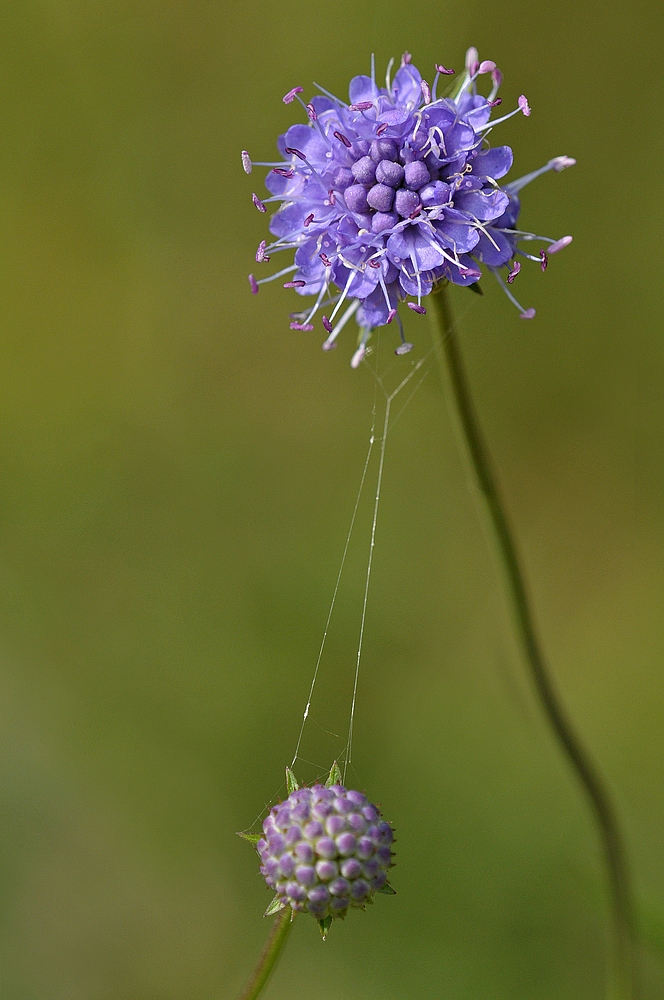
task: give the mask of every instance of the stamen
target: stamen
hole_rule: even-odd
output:
[[[344,134],[339,131],[335,130],[333,133],[334,136],[348,148],[352,148],[352,142]]]
[[[313,330],[314,326],[310,323],[290,322],[290,329],[294,330],[309,331]]]
[[[492,267],[490,269],[498,282],[509,299],[519,310],[521,318],[526,319],[531,319],[535,316],[536,312],[534,308],[524,309],[508,288],[498,271]]]
[[[328,316],[322,315],[322,324],[325,330],[329,333],[331,333],[333,328],[331,323],[327,317]]]
[[[548,251],[549,255],[557,252],[571,244],[573,240],[573,236],[566,236],[554,242],[549,246]]]
[[[261,213],[265,213],[267,210],[265,205],[258,197],[255,193],[252,193],[252,200],[255,206]]]
[[[536,310],[532,307],[530,307],[521,314],[520,318],[525,319],[530,319],[534,318],[536,314]]]
[[[307,283],[303,280],[298,280],[291,281],[284,283],[283,288],[297,288],[304,287]]]
[[[328,194],[329,202],[332,207],[336,204],[336,197],[334,192],[333,189],[329,189]]]
[[[381,123],[376,130],[376,136],[380,136],[388,129],[389,125],[388,123]]]
[[[496,63],[490,60],[483,60],[479,65],[477,71],[478,74],[481,75],[488,73],[493,73],[496,69]]]
[[[431,93],[430,88],[426,80],[422,79],[420,85],[425,104],[431,104]]]
[[[395,355],[402,356],[410,352],[413,348],[414,344],[404,341],[395,350]]]
[[[422,204],[420,203],[412,213],[408,217],[410,220],[414,220],[419,214],[422,210]]]
[[[401,61],[401,66],[402,68],[406,65],[411,63],[411,54],[407,51],[405,51],[402,56]]]
[[[507,283],[512,284],[515,278],[521,270],[521,263],[515,260],[511,269],[507,276]]]
[[[407,302],[407,306],[413,311],[417,313],[422,315],[426,314],[426,309],[419,304],[411,302]]]
[[[375,269],[376,268],[380,268],[381,265],[379,260],[368,260],[368,266]]]
[[[454,69],[449,69],[445,68],[442,64],[435,64],[436,72],[442,75],[454,75],[455,71]]]
[[[252,162],[250,157],[248,151],[244,150],[241,153],[242,166],[246,174],[250,174],[252,171]]]
[[[525,95],[521,95],[518,99],[518,105],[523,114],[527,117],[531,115],[531,110],[529,106],[528,101]]]
[[[325,253],[321,252],[320,254],[319,252],[319,257],[322,261],[324,263],[325,267],[330,267],[332,266],[332,262],[329,258]]]
[[[259,288],[258,284],[253,274],[249,274],[248,279],[251,289],[253,295],[258,294]]]
[[[266,253],[266,241],[263,239],[260,243],[256,252],[255,258],[257,262],[267,262],[271,259]]]
[[[309,103],[305,106],[309,117],[311,121],[316,121],[318,116],[312,103]]]
[[[373,106],[373,102],[367,101],[361,102],[349,106],[349,110],[354,111],[363,111],[371,109]]]
[[[299,150],[295,148],[291,147],[285,147],[285,152],[291,155],[296,155],[300,160],[306,161],[306,155]]]
[[[500,106],[502,103],[502,98],[496,98],[495,100],[487,102],[489,107],[493,108],[494,107]]]
[[[546,271],[548,264],[548,255],[546,251],[542,249],[539,255],[541,259],[541,268],[543,272]]]
[[[271,172],[287,178],[293,177],[295,172],[293,168],[285,169],[279,167],[275,167]]]
[[[304,220],[304,226],[307,227],[314,221],[314,213],[310,213]]]
[[[288,104],[292,103],[296,95],[303,92],[303,88],[300,86],[296,86],[287,93],[283,98],[283,103]]]
[[[397,310],[395,308],[391,308],[388,314],[387,321],[387,325],[391,324],[392,321],[397,314]]]
[[[564,155],[553,158],[550,162],[551,167],[557,172],[559,172],[569,167],[576,165],[576,159]]]

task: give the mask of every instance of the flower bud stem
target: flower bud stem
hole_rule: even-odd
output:
[[[238,1000],[254,1000],[260,995],[276,965],[288,937],[293,921],[294,914],[289,905],[276,916],[268,938],[247,986],[240,996]]]
[[[431,295],[430,315],[435,328],[435,345],[447,390],[448,403],[456,429],[462,440],[462,449],[469,461],[501,568],[512,608],[515,626],[539,701],[558,743],[576,774],[594,813],[602,846],[609,885],[613,918],[613,930],[607,995],[612,1000],[632,1000],[635,996],[635,940],[631,904],[630,882],[622,836],[612,802],[594,763],[572,727],[550,677],[537,632],[524,575],[490,455],[474,407],[450,307],[447,288],[443,285]]]

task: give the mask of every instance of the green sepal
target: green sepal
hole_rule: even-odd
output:
[[[254,846],[256,846],[259,840],[263,838],[263,834],[254,834],[242,832],[238,832],[237,835]]]
[[[332,923],[333,917],[329,916],[325,918],[318,920],[318,924],[320,933],[323,941],[325,941],[328,932]]]
[[[395,895],[396,891],[387,881],[381,888],[376,891],[383,894]]]
[[[336,784],[342,784],[342,773],[336,761],[335,761],[332,766],[328,777],[325,783],[325,787],[328,788]]]
[[[278,913],[286,907],[287,904],[277,893],[264,913],[264,917],[268,917]]]
[[[287,794],[289,795],[293,792],[297,791],[300,787],[298,783],[292,770],[288,766],[285,769],[286,776],[286,780]]]
[[[466,286],[468,288],[476,294],[482,296],[484,295],[484,291],[480,286],[479,282],[476,282]]]

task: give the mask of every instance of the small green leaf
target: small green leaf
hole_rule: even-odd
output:
[[[327,781],[326,779],[325,787],[329,788],[333,785],[340,784],[342,783],[342,773],[336,761],[332,765]]]
[[[480,286],[479,282],[475,282],[467,286],[470,290],[479,295],[482,296],[484,295],[484,290]]]
[[[318,921],[319,929],[321,936],[324,942],[332,922],[333,917],[329,916],[325,918]]]
[[[277,893],[264,913],[264,917],[272,916],[285,908],[287,904]]]
[[[396,890],[394,890],[392,886],[387,881],[378,891],[379,893],[392,895],[396,895]]]
[[[293,792],[299,790],[299,785],[292,770],[287,766],[285,770],[286,774],[286,780],[287,794],[289,795]]]
[[[254,846],[256,846],[258,842],[264,836],[261,834],[254,834],[242,832],[238,832],[237,835]]]

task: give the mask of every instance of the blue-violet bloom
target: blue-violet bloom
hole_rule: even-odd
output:
[[[571,157],[557,156],[539,169],[507,184],[503,180],[512,166],[513,154],[510,146],[489,146],[488,138],[493,128],[516,114],[531,115],[526,96],[521,96],[515,109],[492,120],[502,76],[494,61],[480,61],[476,48],[467,52],[465,71],[448,96],[436,97],[440,78],[455,72],[437,64],[431,88],[405,54],[392,81],[390,61],[384,88],[376,85],[372,59],[372,75],[352,78],[348,104],[324,90],[305,105],[298,85],[282,98],[287,105],[297,98],[308,118],[307,124],[294,124],[278,140],[281,161],[256,165],[271,167],[265,182],[271,197],[251,196],[258,211],[265,212],[267,203],[281,204],[269,222],[274,242],[261,241],[255,259],[262,264],[280,250],[295,250],[294,263],[265,278],[248,277],[254,294],[261,284],[283,277],[285,287],[316,297],[312,308],[291,315],[293,329],[311,330],[315,313],[324,309],[325,351],[336,346],[336,338],[353,314],[360,328],[359,344],[350,364],[357,368],[365,354],[372,329],[396,320],[402,336],[396,354],[409,352],[397,311],[401,300],[415,313],[425,313],[422,301],[442,279],[467,287],[481,280],[481,263],[491,270],[524,320],[534,317],[535,309],[521,307],[510,287],[522,267],[517,255],[537,262],[545,271],[549,256],[571,243],[571,235],[556,240],[517,229],[521,188],[550,169],[558,172],[576,163]],[[537,240],[547,246],[536,256],[519,249],[519,242]],[[487,97],[476,92],[480,76],[491,77],[492,85]],[[241,153],[244,170],[250,174],[253,164],[247,151]],[[506,283],[499,272],[507,267]]]

